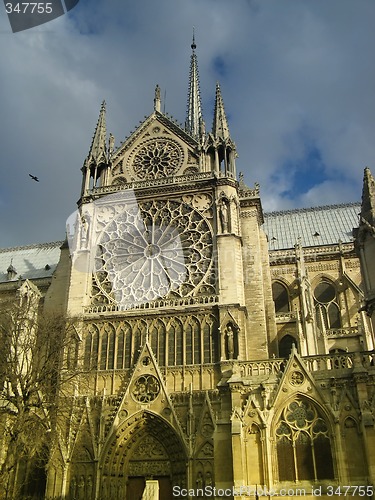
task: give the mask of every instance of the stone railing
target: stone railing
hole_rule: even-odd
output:
[[[358,335],[358,327],[345,327],[347,328],[342,328],[330,329],[326,330],[325,335],[328,337],[339,337],[354,336]]]
[[[362,367],[368,369],[375,366],[375,350],[355,353],[340,353],[300,357],[307,370],[311,372],[324,371],[347,370],[352,371],[354,367]],[[288,361],[287,359],[278,359],[253,361],[241,361],[235,362],[235,366],[239,369],[239,374],[241,377],[266,376],[283,372]]]
[[[114,193],[120,191],[131,189],[136,189],[170,185],[213,178],[214,174],[211,172],[198,172],[177,176],[173,176],[147,180],[135,181],[127,183],[93,188],[84,195],[95,195],[109,193]]]
[[[242,377],[277,374],[283,371],[286,361],[285,359],[273,359],[271,360],[265,360],[242,362],[242,361],[237,363],[238,368],[240,369],[240,373]]]
[[[302,250],[306,261],[311,262],[316,260],[320,257],[325,255],[338,254],[340,253],[341,249],[339,245],[323,245],[321,246],[308,248],[304,247]],[[272,266],[282,261],[283,262],[296,263],[296,253],[295,249],[277,250],[273,250],[271,246],[270,251],[270,262]],[[346,252],[354,251],[354,245],[352,242],[343,244]]]
[[[213,305],[218,303],[218,296],[214,295],[208,296],[187,297],[172,299],[162,299],[151,302],[137,304],[133,304],[128,306],[120,304],[107,304],[84,306],[83,310],[84,314],[95,314],[127,311],[138,310],[150,310],[164,308],[172,308],[190,306]]]
[[[276,322],[279,323],[292,321],[296,321],[297,319],[297,312],[295,311],[291,311],[287,312],[282,312],[276,313]]]
[[[303,358],[304,363],[309,371],[322,371],[353,368],[354,362],[355,353],[338,353],[334,354],[322,355],[308,356]]]

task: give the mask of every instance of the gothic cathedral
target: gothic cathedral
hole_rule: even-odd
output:
[[[361,219],[358,225],[359,203],[263,214],[259,186],[246,187],[242,174],[236,172],[237,151],[228,126],[221,90],[217,83],[212,130],[207,130],[202,116],[196,48],[193,41],[190,68],[187,117],[183,127],[162,111],[160,88],[156,87],[152,112],[120,146],[106,130],[106,107],[103,103],[89,153],[82,167],[82,188],[77,210],[68,221],[66,242],[39,246],[46,257],[45,275],[24,277],[23,286],[39,291],[45,307],[79,319],[75,342],[64,355],[62,377],[77,369],[80,373],[69,396],[62,399],[66,415],[47,467],[44,497],[32,492],[24,498],[121,500],[191,498],[248,498],[265,495],[291,497],[303,490],[306,498],[331,496],[338,489],[350,484],[350,497],[371,496],[375,477],[375,387],[373,310],[375,292],[374,241],[375,198],[374,179],[366,169]],[[3,261],[1,290],[18,287],[23,248],[28,248],[30,260],[37,246],[13,248],[13,264]],[[359,225],[354,242],[352,229]]]

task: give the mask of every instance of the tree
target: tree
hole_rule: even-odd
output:
[[[0,498],[25,498],[35,495],[43,496],[46,477],[46,469],[61,414],[59,400],[65,391],[69,392],[74,378],[78,372],[78,349],[77,322],[60,314],[44,314],[40,305],[40,292],[31,282],[25,282],[21,288],[17,300],[11,303],[3,303],[0,307],[0,483]],[[66,369],[62,371],[63,364]]]

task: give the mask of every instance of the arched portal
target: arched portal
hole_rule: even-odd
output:
[[[122,422],[106,448],[103,458],[103,465],[100,480],[100,492],[99,497],[114,500],[136,500],[141,498],[146,480],[151,479],[159,481],[159,497],[168,500],[173,500],[172,487],[176,485],[181,486],[186,485],[187,465],[187,455],[185,446],[174,429],[164,418],[147,411],[143,411]]]

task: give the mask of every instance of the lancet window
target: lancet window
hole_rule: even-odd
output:
[[[287,289],[285,285],[279,282],[274,282],[272,285],[272,292],[273,298],[275,305],[275,309],[276,313],[288,312],[290,311],[289,294]]]
[[[286,406],[281,415],[276,431],[276,440],[279,481],[297,481],[310,480],[314,481],[334,478],[333,461],[332,457],[330,436],[327,423],[312,403],[306,399],[297,398]]]
[[[342,327],[340,309],[338,303],[337,291],[333,284],[327,280],[323,280],[318,283],[314,290],[314,294],[316,315],[318,325],[321,330],[338,328]]]
[[[92,369],[97,367],[98,354],[99,338],[99,332],[98,328],[94,325],[90,325],[87,332],[85,340],[84,355],[84,369]]]
[[[101,337],[100,367],[101,370],[112,369],[114,368],[114,359],[115,337],[115,331],[113,325],[108,324],[104,327],[104,331]]]
[[[143,320],[133,320],[93,325],[89,326],[84,341],[84,369],[92,369],[98,367],[99,370],[122,369],[130,368],[136,360],[141,347],[145,342],[147,337],[152,350],[160,366],[173,366],[209,363],[215,363],[218,359],[218,343],[217,326],[215,316],[208,315],[187,316],[183,318],[165,318],[147,321]]]

